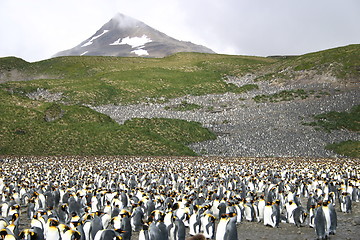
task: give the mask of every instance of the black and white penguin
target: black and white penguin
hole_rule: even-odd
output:
[[[318,237],[318,239],[327,239],[328,235],[327,234],[327,225],[325,215],[321,206],[319,206],[316,208],[314,220],[315,227],[315,231]]]
[[[168,226],[169,239],[172,240],[185,240],[186,232],[185,226],[183,222],[175,216],[174,215],[174,219],[171,225]]]
[[[330,223],[331,221],[330,226],[329,233],[330,235],[334,235],[336,234],[337,224],[337,214],[335,208],[333,204],[329,202],[328,205],[329,210],[330,214]]]
[[[72,230],[67,230],[62,236],[62,240],[81,240],[81,235],[78,231]]]
[[[94,239],[92,240],[122,240],[122,237],[121,237],[119,232],[113,229],[104,229],[106,230],[102,230],[98,231]],[[63,240],[65,240],[64,238]],[[71,240],[73,240],[72,238]]]
[[[340,208],[343,213],[350,213],[352,209],[352,199],[349,193],[345,192],[343,192],[341,196],[339,198],[340,204]]]
[[[263,221],[264,225],[267,226],[275,227],[276,223],[275,222],[275,217],[273,212],[274,210],[271,202],[267,202],[264,208]]]
[[[307,212],[306,211],[303,207],[299,206],[294,210],[293,209],[292,216],[293,214],[294,223],[297,227],[301,227],[301,223],[302,225],[305,221],[307,216]]]
[[[217,226],[216,231],[216,235],[215,239],[218,240],[225,240],[226,229],[227,225],[230,220],[230,219],[227,214],[223,214],[220,216],[220,220]]]
[[[315,226],[315,217],[316,207],[315,205],[311,205],[309,208],[308,213],[309,211],[309,227],[314,228]]]
[[[124,232],[121,235],[123,239],[124,240],[130,240],[132,235],[132,228],[130,218],[130,214],[129,212],[124,210],[125,211],[121,211],[120,215],[121,219],[121,224],[120,229]]]
[[[94,239],[97,232],[103,229],[102,221],[101,220],[100,215],[101,217],[101,212],[98,211],[93,214],[93,219],[91,220],[90,227],[90,235],[91,239]]]
[[[279,226],[281,219],[281,212],[280,207],[281,201],[278,199],[276,199],[274,204],[272,205],[273,213],[273,218],[275,223],[275,227],[279,227]]]
[[[48,229],[47,228],[46,239],[58,240],[61,240],[61,235],[60,231],[57,226],[50,225]]]
[[[159,240],[163,239],[162,233],[158,226],[157,226],[155,222],[152,221],[154,220],[150,218],[148,221],[149,227],[148,231],[149,235],[149,239],[151,240],[155,239],[159,239]]]
[[[196,205],[195,205],[193,210],[194,210],[191,216],[190,215],[189,224],[189,234],[192,236],[196,235],[200,233],[201,221],[200,211],[200,206]]]
[[[15,235],[12,234],[5,229],[2,229],[0,232],[0,239],[9,240],[17,240],[17,237],[16,239]]]
[[[141,231],[143,228],[143,222],[144,214],[140,207],[135,207],[132,212],[131,219],[131,221],[132,231],[137,232]]]
[[[32,230],[34,229],[24,229],[19,235],[19,240],[44,240],[44,238],[40,238],[37,233]]]
[[[140,230],[139,235],[139,240],[150,240],[149,231],[148,232],[149,226],[146,224],[144,224],[142,229]]]
[[[224,240],[238,240],[238,234],[236,224],[236,214],[234,213],[230,213],[229,216],[229,221],[228,221],[226,226]]]
[[[201,228],[204,235],[207,239],[213,239],[215,235],[215,219],[216,219],[213,215],[209,214],[203,214],[205,215],[201,217]]]
[[[298,206],[296,204],[293,200],[290,200],[289,202],[285,204],[286,211],[286,215],[287,221],[288,223],[295,224],[293,212]]]

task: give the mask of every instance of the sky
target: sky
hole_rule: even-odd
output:
[[[218,53],[242,55],[262,56],[277,55],[298,55],[346,45],[360,43],[360,0],[130,0],[0,0],[0,57],[15,56],[30,62],[38,61],[50,58],[56,53],[73,47],[90,37],[103,25],[119,12],[139,20],[156,29],[174,38],[203,45]]]

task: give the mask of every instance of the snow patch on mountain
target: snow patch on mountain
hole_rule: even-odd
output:
[[[131,46],[132,48],[136,48],[144,45],[147,43],[151,42],[153,41],[144,34],[142,37],[129,37],[129,36],[122,39],[120,38],[110,45],[120,45],[127,44]]]
[[[100,34],[98,35],[93,37],[86,43],[81,46],[81,47],[85,47],[91,45],[95,39],[96,39],[100,37],[106,33],[110,31],[109,30],[105,30]]]
[[[82,56],[88,53],[88,51],[86,51],[81,54],[79,55]]]
[[[144,49],[139,48],[130,52],[133,53],[139,56],[143,56],[148,55],[150,54]]]

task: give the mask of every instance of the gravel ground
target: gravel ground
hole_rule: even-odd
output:
[[[345,111],[360,103],[360,89],[357,85],[334,87],[333,83],[327,83],[303,85],[272,85],[268,83],[255,83],[259,85],[259,89],[248,93],[240,94],[229,93],[218,95],[189,96],[173,99],[165,103],[145,103],[130,105],[105,105],[91,108],[108,115],[121,124],[128,119],[137,118],[173,118],[199,122],[204,126],[217,134],[217,140],[195,143],[189,146],[196,152],[205,156],[235,156],[262,157],[270,156],[279,157],[297,156],[302,157],[338,157],[335,153],[323,149],[327,144],[351,139],[360,140],[360,134],[343,130],[330,132],[316,131],[313,127],[301,125],[302,123],[313,121],[312,115],[332,111]],[[271,103],[257,103],[251,98],[260,94],[269,94],[290,89],[321,90],[331,94],[318,98],[313,95],[306,99]],[[202,109],[191,111],[180,111],[166,110],[165,106],[172,106],[184,102],[200,104]],[[232,82],[240,86],[249,83],[253,83],[251,78],[231,79]]]

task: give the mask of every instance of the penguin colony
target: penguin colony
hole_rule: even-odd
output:
[[[314,237],[325,239],[336,233],[338,212],[348,213],[352,212],[352,203],[360,201],[360,167],[359,160],[349,159],[334,159],[330,160],[314,159],[307,160],[289,159],[228,158],[224,159],[200,158],[167,158],[159,160],[145,157],[121,158],[110,157],[102,158],[78,158],[62,157],[40,158],[24,157],[20,158],[2,158],[0,170],[0,239],[53,240],[90,240],[135,239],[134,232],[139,240],[166,240],[199,239],[234,240],[242,238],[236,227],[246,221],[265,225],[275,229],[283,224],[291,224],[300,227],[309,227],[314,229]]]

